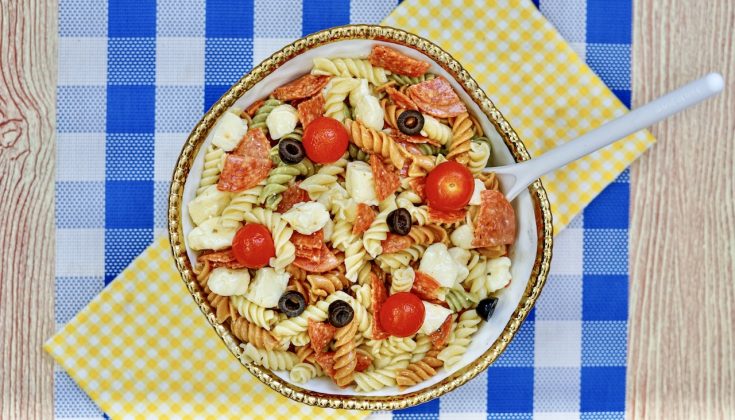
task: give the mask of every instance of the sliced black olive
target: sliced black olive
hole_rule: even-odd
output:
[[[296,291],[286,291],[280,298],[278,304],[279,309],[289,318],[297,316],[304,312],[306,306],[306,302],[304,296],[300,293]]]
[[[494,297],[490,297],[480,301],[476,309],[477,314],[483,319],[487,321],[491,318],[497,305],[498,298]]]
[[[401,132],[405,134],[410,135],[418,134],[422,129],[424,125],[424,119],[423,115],[419,112],[414,110],[406,110],[399,115],[397,119],[397,124],[398,128]]]
[[[301,142],[291,139],[286,139],[279,142],[278,149],[279,156],[284,163],[291,164],[295,164],[299,162],[304,159],[305,155],[305,150]]]
[[[329,323],[335,327],[340,328],[345,326],[349,324],[353,319],[354,315],[354,311],[352,307],[346,302],[342,300],[336,300],[329,305],[328,310],[328,317]]]
[[[390,212],[387,217],[387,223],[390,231],[395,234],[404,236],[408,234],[411,230],[412,222],[410,213],[405,208],[399,208]]]

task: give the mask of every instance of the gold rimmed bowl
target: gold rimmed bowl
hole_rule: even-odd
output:
[[[239,342],[226,326],[219,323],[195,278],[192,267],[197,255],[187,247],[186,236],[193,227],[185,203],[193,199],[201,176],[204,152],[211,139],[211,130],[221,115],[233,107],[244,108],[286,83],[309,71],[314,57],[349,57],[366,56],[375,44],[387,45],[408,55],[432,63],[431,72],[447,78],[479,122],[492,143],[492,165],[497,166],[530,159],[527,149],[501,113],[469,74],[452,56],[430,41],[399,29],[372,25],[349,25],[329,29],[304,37],[283,48],[261,63],[228,90],[207,112],[192,131],[179,156],[172,179],[168,211],[170,241],[176,265],[194,300],[231,353],[238,358],[246,369],[271,388],[289,398],[303,403],[325,407],[350,409],[389,410],[405,408],[436,398],[462,385],[486,369],[506,348],[531,310],[547,278],[552,250],[552,219],[547,195],[540,181],[536,181],[512,203],[517,215],[517,239],[510,251],[512,282],[501,294],[493,317],[482,325],[475,335],[462,361],[451,370],[441,369],[436,376],[413,387],[402,390],[392,387],[369,393],[361,393],[351,388],[341,389],[325,378],[316,378],[305,384],[298,385],[291,382],[287,372],[272,371],[242,360]]]

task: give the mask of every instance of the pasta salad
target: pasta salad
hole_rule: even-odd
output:
[[[511,282],[508,249],[516,237],[515,214],[493,174],[485,171],[492,149],[480,126],[445,78],[429,73],[430,64],[377,44],[367,58],[315,58],[311,72],[276,89],[266,98],[223,114],[214,128],[195,198],[186,204],[194,227],[187,236],[188,247],[197,253],[195,274],[219,322],[225,324],[241,343],[243,359],[270,369],[289,371],[292,382],[303,383],[321,375],[332,379],[336,385],[367,392],[390,386],[411,387],[431,377],[441,368],[457,367],[481,323],[492,316],[500,291]]]

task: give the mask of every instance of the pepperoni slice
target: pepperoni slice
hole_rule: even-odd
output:
[[[516,234],[516,220],[514,211],[511,205],[502,193],[496,190],[486,190],[481,192],[481,202],[479,211],[476,216],[474,223],[475,228],[472,246],[477,247],[488,247],[500,245],[509,245],[513,244]]]
[[[424,203],[426,200],[425,188],[426,180],[426,176],[420,177],[414,177],[409,179],[409,184],[412,189],[421,199]]]
[[[432,349],[438,349],[443,348],[446,343],[450,333],[453,320],[453,316],[451,313],[442,324],[439,329],[429,335],[429,338],[432,344]]]
[[[392,139],[400,143],[417,144],[422,144],[427,143],[433,146],[440,146],[440,144],[436,141],[423,136],[417,135],[408,135],[396,130],[391,129],[386,131]]]
[[[382,248],[382,253],[391,253],[398,252],[407,248],[411,246],[413,242],[411,238],[407,236],[403,236],[387,232],[387,238],[381,242]]]
[[[374,46],[368,58],[373,66],[382,67],[394,73],[405,75],[412,77],[417,77],[423,75],[430,67],[430,63],[421,61],[408,56],[394,49],[382,45]]]
[[[465,218],[467,211],[466,209],[462,209],[454,211],[444,211],[436,209],[429,207],[428,212],[428,218],[430,222],[435,223],[453,223],[462,221]]]
[[[391,86],[387,86],[385,90],[388,95],[393,102],[400,108],[414,110],[418,110],[416,103],[409,97]]]
[[[309,235],[302,234],[294,231],[290,239],[290,240],[295,246],[297,250],[302,249],[321,250],[324,244],[324,239],[323,230],[320,230]]]
[[[384,330],[380,324],[380,317],[376,315],[379,314],[382,305],[388,297],[388,293],[384,281],[373,272],[371,272],[372,300],[372,313],[374,314],[372,335],[374,339],[378,340],[387,338],[390,335]]]
[[[299,187],[299,183],[290,186],[287,190],[282,193],[282,198],[277,207],[277,212],[284,213],[292,208],[296,203],[307,202],[311,200],[307,192]]]
[[[325,100],[322,94],[318,93],[311,98],[300,103],[297,105],[298,112],[298,116],[303,128],[305,128],[315,119],[323,115],[324,110]]]
[[[337,329],[329,323],[323,322],[317,322],[311,319],[308,319],[307,331],[312,349],[318,354],[323,353],[334,336]]]
[[[327,272],[336,268],[343,262],[344,258],[342,255],[338,256],[336,255],[324,244],[319,255],[319,259],[315,262],[310,258],[302,257],[296,257],[293,263],[296,266],[310,272],[319,273]]]
[[[421,271],[415,271],[415,276],[413,285],[411,291],[413,293],[423,300],[430,301],[434,301],[438,300],[438,294],[441,286],[439,282],[431,276]]]
[[[439,77],[429,80],[410,86],[407,90],[408,95],[417,105],[421,111],[439,118],[447,118],[456,116],[467,111],[465,106],[460,99],[447,80],[442,77]]]
[[[357,351],[356,355],[357,363],[354,371],[361,372],[366,371],[372,363],[372,359],[370,355],[361,351]]]
[[[263,104],[266,101],[263,99],[262,99],[255,101],[255,102],[245,109],[245,113],[251,117],[253,117],[257,111]]]
[[[376,216],[375,212],[369,205],[362,203],[358,203],[357,206],[356,217],[352,232],[356,235],[359,235],[365,232],[370,226],[374,220]]]
[[[282,101],[290,101],[310,97],[320,92],[326,85],[331,77],[327,75],[315,75],[307,74],[279,88],[276,88],[273,92],[273,97]]]
[[[383,200],[394,193],[400,186],[400,181],[398,173],[384,164],[381,158],[374,154],[370,154],[370,164],[373,174],[376,195],[379,201]]]
[[[335,362],[334,358],[335,352],[326,352],[324,353],[317,353],[315,356],[316,362],[321,366],[323,370],[328,376],[333,378],[335,374],[334,366]]]
[[[231,269],[241,269],[246,268],[243,264],[239,263],[235,257],[231,249],[227,249],[220,251],[212,252],[205,254],[203,254],[198,257],[198,261],[203,262],[209,262],[213,268],[224,267]]]
[[[271,159],[259,159],[248,156],[241,156],[233,154],[229,154],[225,160],[224,166],[217,184],[218,191],[239,192],[254,187],[267,177],[272,165]]]
[[[270,150],[271,148],[270,143],[261,128],[256,128],[248,131],[237,147],[233,152],[234,155],[245,156],[251,157],[255,159],[266,159],[270,160]]]

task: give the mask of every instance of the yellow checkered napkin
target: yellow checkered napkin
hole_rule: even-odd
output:
[[[383,24],[404,29],[422,36],[436,43],[456,58],[477,81],[509,121],[533,156],[539,156],[543,152],[580,135],[626,112],[626,108],[574,52],[552,26],[528,0],[499,0],[487,1],[458,0],[450,1],[429,0],[406,2],[391,13]],[[556,233],[562,229],[655,140],[649,132],[643,131],[546,176],[542,180],[550,198]]]
[[[166,239],[161,239],[149,248],[90,304],[45,345],[45,349],[58,361],[104,411],[112,416],[175,415],[207,414],[213,416],[313,416],[317,418],[341,417],[362,417],[363,413],[320,409],[293,402],[272,391],[249,374],[228,351],[197,309],[175,269]],[[448,6],[439,1],[406,1],[387,18],[385,24],[400,27],[433,40],[455,56],[477,80],[509,120],[532,153],[536,155],[624,113],[626,109],[575,54],[528,0],[495,0],[490,2],[454,1]],[[655,140],[648,132],[641,132],[617,144],[545,177],[544,184],[550,195],[557,233],[610,182]]]
[[[211,417],[235,417],[345,419],[364,417],[364,412],[316,408],[292,401],[271,390],[248,372],[229,352],[193,302],[175,267],[167,238],[161,238],[140,255],[125,271],[58,333],[43,346],[105,412],[114,417],[156,417],[205,415]]]

